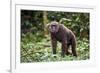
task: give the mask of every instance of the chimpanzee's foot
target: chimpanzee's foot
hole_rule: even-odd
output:
[[[73,56],[77,57],[77,54],[75,53],[74,52]]]

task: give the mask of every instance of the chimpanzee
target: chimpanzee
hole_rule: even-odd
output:
[[[61,42],[62,46],[62,52],[61,54],[64,58],[65,54],[67,55],[71,54],[68,50],[71,45],[71,49],[73,56],[76,56],[77,58],[76,47],[76,38],[73,32],[62,24],[59,23],[55,21],[53,21],[49,23],[47,27],[48,27],[48,29],[50,32],[51,36],[51,40],[52,44],[53,54],[56,54],[57,41]]]

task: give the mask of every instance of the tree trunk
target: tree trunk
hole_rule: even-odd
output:
[[[44,36],[48,35],[47,34],[46,25],[48,23],[47,16],[47,12],[45,11],[43,11],[43,18],[44,30]]]

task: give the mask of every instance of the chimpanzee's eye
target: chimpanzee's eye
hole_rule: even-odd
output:
[[[53,29],[57,27],[54,25],[50,28],[54,28]]]
[[[52,25],[52,27],[56,27],[56,25]]]

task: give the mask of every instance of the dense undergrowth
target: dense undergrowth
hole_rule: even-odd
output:
[[[61,56],[61,45],[58,41],[57,50],[57,54],[55,55],[52,54],[52,50],[51,45],[50,36],[45,37],[35,36],[37,35],[28,34],[24,35],[23,33],[23,36],[21,44],[21,62],[42,62],[57,61],[66,61],[81,60],[85,60],[89,59],[89,42],[88,40],[84,38],[80,40],[81,39],[77,38],[77,49],[76,47],[78,55],[78,56],[77,58],[71,55],[67,55],[64,57]]]

